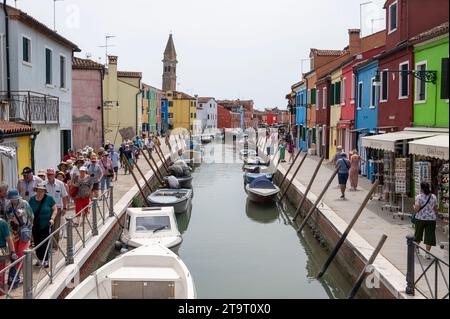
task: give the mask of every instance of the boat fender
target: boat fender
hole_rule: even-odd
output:
[[[120,251],[123,247],[123,246],[122,242],[118,241],[116,241],[115,244],[115,249]]]

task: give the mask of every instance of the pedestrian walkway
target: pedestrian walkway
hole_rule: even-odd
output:
[[[407,271],[407,246],[406,236],[414,232],[410,219],[406,216],[403,221],[399,217],[393,218],[393,213],[388,210],[381,209],[386,202],[378,200],[378,196],[374,196],[373,200],[369,202],[353,229],[372,246],[375,248],[382,234],[386,234],[388,238],[381,251],[382,255],[405,275]],[[349,223],[364,200],[372,185],[366,178],[360,176],[359,191],[347,191],[346,196],[347,200],[340,199],[340,191],[336,177],[323,199],[324,203],[346,222]],[[316,196],[321,193],[324,186],[334,171],[334,166],[327,161],[322,166],[310,191]],[[300,170],[296,178],[300,183],[307,186],[320,159],[316,156],[308,156]],[[432,253],[448,263],[449,259],[448,249],[441,249],[439,246],[432,248]],[[438,245],[441,242],[448,241],[448,234],[444,234],[442,222],[438,222],[438,226],[436,232]],[[288,176],[290,180],[301,160],[299,158],[296,164]],[[405,204],[405,212],[411,212],[411,202]],[[282,162],[282,166],[286,171],[291,164]],[[421,266],[416,264],[416,279],[421,273],[417,273]],[[422,263],[426,265],[431,263],[424,258],[421,258]],[[448,283],[448,267],[443,269],[446,274]],[[446,288],[444,282],[440,283],[441,288]],[[425,282],[420,285],[426,284]]]
[[[44,268],[36,266],[33,266],[33,287],[37,287],[33,295],[39,295],[42,290],[44,290],[47,284],[42,284],[48,280],[48,274],[52,271],[55,275],[60,272],[65,266],[65,255],[67,251],[67,238],[62,236],[59,242],[59,248],[55,247],[52,253],[52,262],[49,268]],[[124,175],[124,169],[120,169],[119,172],[118,181],[112,183],[114,190],[113,201],[114,205],[120,201],[122,197],[136,185],[134,180],[131,174]],[[79,251],[83,246],[79,244],[82,240],[81,237],[84,232],[86,239],[92,237],[90,225],[92,225],[92,210],[89,215],[89,221],[85,221],[85,227],[79,226],[78,229],[79,234],[75,236],[76,230],[73,231],[74,235],[73,237],[74,247],[78,247]],[[139,167],[145,175],[147,174],[151,169],[144,157],[141,157],[138,163]],[[23,299],[23,283],[21,283],[18,288],[11,292],[11,297],[15,299]],[[109,198],[98,202],[100,209],[99,211],[103,211],[105,215],[105,218],[108,218],[108,210]],[[140,181],[143,179],[135,167],[134,171],[136,178]],[[165,145],[160,145],[165,155],[169,153],[168,147]],[[158,156],[154,152],[153,154],[157,165],[160,166],[161,162]],[[75,213],[74,208],[73,208],[67,212],[67,217],[72,217]],[[99,226],[102,225],[102,218],[100,212],[98,215],[98,222]],[[36,261],[33,257],[33,264]],[[43,288],[38,285],[43,285]]]

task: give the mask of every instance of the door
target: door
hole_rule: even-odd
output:
[[[69,149],[72,148],[72,141],[71,130],[61,130],[61,159],[67,154]]]

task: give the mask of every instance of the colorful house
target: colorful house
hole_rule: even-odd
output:
[[[219,104],[217,106],[217,128],[221,129],[226,128],[230,128],[232,127],[231,122],[231,111],[227,109],[223,106]]]
[[[303,75],[307,83],[307,95],[306,118],[306,124],[308,132],[308,139],[307,144],[309,149],[316,149],[316,103],[317,99],[316,78],[316,73],[313,71],[311,71]]]
[[[165,96],[165,94],[163,94],[161,100],[161,110],[160,114],[161,118],[161,133],[164,134],[166,133],[169,128],[168,121],[168,100]]]
[[[161,133],[162,131],[162,100],[164,97],[164,93],[163,91],[158,89],[157,91],[156,104],[156,128],[157,132]]]
[[[378,113],[379,91],[376,82],[376,77],[378,66],[378,61],[373,58],[355,65],[354,70],[356,77],[356,105],[355,126],[358,133],[356,139],[360,155],[366,163],[368,160],[367,148],[362,147],[362,137],[369,135],[376,134],[378,126]],[[362,175],[367,175],[369,166],[362,164]]]
[[[197,119],[197,98],[189,95],[185,93],[177,91],[166,91],[166,97],[168,101],[168,123],[169,129],[183,128],[189,130],[194,130],[194,125]]]
[[[104,66],[91,60],[74,57],[72,64],[72,114],[73,148],[79,149],[89,145],[96,149],[104,145],[103,116],[103,93],[102,88],[105,71]]]
[[[339,132],[337,128],[337,124],[340,119],[341,115],[341,91],[341,84],[342,70],[339,66],[336,70],[331,73],[330,78],[331,76],[330,94],[329,98],[330,106],[330,116],[329,145],[329,158],[331,161],[336,152],[336,147],[340,144],[341,138],[339,135]]]
[[[293,86],[292,88],[296,95],[295,102],[295,122],[297,130],[297,146],[303,151],[307,151],[308,147],[307,143],[308,139],[306,125],[306,115],[307,93],[307,85],[306,81],[301,81]]]
[[[138,98],[142,95],[141,86],[142,73],[138,72],[117,71],[118,56],[109,56],[109,64],[104,78],[103,85],[104,106],[103,110],[104,114],[104,131],[105,140],[109,141],[116,146],[119,146],[123,139],[132,139],[136,134],[140,134],[142,130],[142,99]]]
[[[424,79],[414,78],[414,126],[430,127],[449,128],[449,66],[448,62],[449,46],[449,23],[447,22],[410,39],[414,46],[414,50],[415,72],[432,71],[435,75],[435,82],[426,82]]]
[[[381,84],[378,117],[378,124],[380,131],[388,132],[393,131],[400,131],[416,122],[413,111],[414,97],[414,78],[410,72],[415,69],[414,50],[410,39],[439,25],[449,21],[449,0],[434,0],[431,6],[430,1],[387,0],[384,6],[386,13],[386,49],[378,58]]]

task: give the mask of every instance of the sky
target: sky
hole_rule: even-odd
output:
[[[362,36],[384,29],[384,0],[376,0],[361,6],[366,0],[125,0],[59,0],[55,3],[56,11],[56,31],[78,45],[82,52],[75,55],[84,58],[89,57],[97,62],[105,63],[105,35],[111,35],[109,53],[118,56],[118,69],[124,71],[138,71],[143,73],[143,82],[161,89],[163,65],[161,61],[169,35],[172,31],[178,56],[177,89],[192,95],[212,96],[218,99],[254,99],[256,108],[277,107],[285,110],[287,103],[285,97],[290,91],[291,85],[301,80],[302,63],[304,72],[309,71],[309,48],[330,49],[343,49],[348,43],[348,29],[360,27],[360,13],[362,12]],[[54,0],[18,0],[16,6],[53,29],[54,22]],[[14,0],[8,0],[8,5],[15,6]]]

